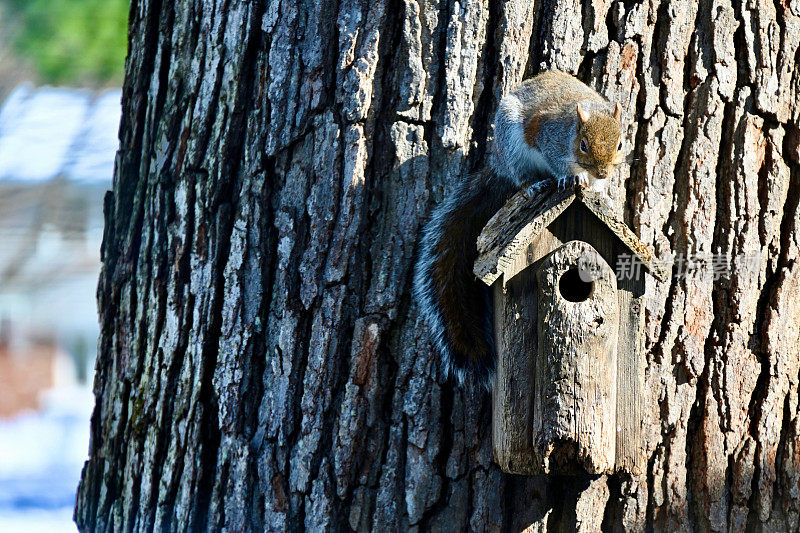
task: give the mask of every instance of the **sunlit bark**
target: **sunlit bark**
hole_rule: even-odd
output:
[[[800,3],[767,1],[736,5],[724,0],[658,2],[518,0],[461,2],[360,0],[241,2],[137,0],[132,5],[121,141],[113,192],[106,198],[106,231],[98,292],[101,322],[91,449],[79,491],[76,518],[82,530],[297,530],[520,530],[530,525],[534,531],[609,530],[797,531],[800,508],[800,315],[800,155],[798,49],[800,42]],[[624,107],[625,140],[632,162],[618,174],[610,194],[632,228],[662,257],[703,257],[713,253],[751,258],[718,278],[674,269],[669,281],[647,285],[646,473],[639,477],[531,478],[503,475],[492,462],[488,400],[480,391],[459,391],[443,379],[408,291],[420,225],[435,202],[467,172],[483,163],[497,100],[524,77],[547,67],[571,71]]]

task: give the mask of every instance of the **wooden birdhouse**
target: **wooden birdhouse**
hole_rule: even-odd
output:
[[[493,289],[495,338],[498,357],[493,396],[493,443],[495,459],[504,471],[521,474],[642,472],[645,466],[642,446],[643,310],[646,270],[662,281],[665,277],[649,250],[614,213],[602,195],[578,187],[557,192],[552,190],[530,199],[524,192],[516,195],[490,220],[479,237],[474,273]]]

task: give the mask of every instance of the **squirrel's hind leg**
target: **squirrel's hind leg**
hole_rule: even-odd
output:
[[[548,185],[546,180],[542,180],[540,181],[536,181],[527,185],[524,190],[527,197],[529,198],[533,198],[539,195],[544,188]]]

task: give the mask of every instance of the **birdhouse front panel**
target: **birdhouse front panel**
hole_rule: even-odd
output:
[[[644,268],[638,277],[619,276],[615,268],[622,260],[650,268],[631,250],[630,235],[624,235],[614,219],[606,222],[597,217],[598,206],[587,207],[584,201],[573,201],[575,196],[554,196],[547,205],[530,211],[522,221],[515,221],[517,234],[510,234],[496,248],[497,274],[491,274],[495,315],[495,333],[498,358],[493,397],[493,431],[495,458],[505,471],[525,474],[627,471],[636,475],[644,470],[644,455],[640,441],[642,421],[642,380],[644,371],[643,324]],[[576,264],[569,267],[562,261],[557,274],[550,270],[566,250],[586,252],[573,258]],[[476,273],[483,269],[491,262],[482,257],[476,263]],[[581,258],[596,255],[593,268]],[[585,282],[583,274],[593,275],[592,282]],[[589,304],[595,312],[582,308]]]
[[[544,471],[566,472],[577,466],[592,474],[613,472],[615,464],[617,339],[619,316],[616,278],[612,269],[590,244],[582,241],[572,241],[563,245],[544,258],[537,269],[538,344],[534,386],[533,437],[537,463],[542,465]]]

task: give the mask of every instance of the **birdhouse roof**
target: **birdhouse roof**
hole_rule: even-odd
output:
[[[641,262],[652,275],[663,282],[667,276],[656,262],[652,252],[614,212],[604,195],[578,186],[558,191],[552,186],[543,190],[534,197],[530,197],[525,190],[513,196],[490,220],[484,228],[477,241],[478,257],[474,265],[474,272],[486,285],[491,285],[506,272],[548,226],[553,222],[576,200],[581,203],[603,223]]]

